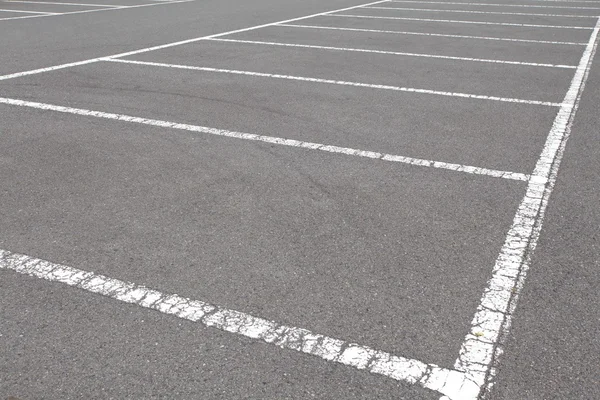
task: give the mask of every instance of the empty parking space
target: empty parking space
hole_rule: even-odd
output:
[[[50,75],[41,75],[26,79],[31,85],[6,85],[5,96],[33,99],[51,104],[77,106],[87,109],[217,128],[298,140],[418,158],[528,174],[533,167],[551,124],[551,119],[556,110],[555,106],[525,105],[489,100],[475,100],[432,94],[417,94],[371,88],[356,88],[326,83],[283,80],[265,77],[241,76],[226,73],[177,70],[166,68],[113,63],[95,65],[54,72]],[[339,79],[340,75],[329,72],[329,78]],[[53,91],[39,90],[47,85],[52,86]],[[121,94],[117,99],[112,95],[116,89]],[[423,118],[425,114],[436,118]]]
[[[18,163],[6,161],[6,173],[23,168],[27,184],[7,183],[19,187],[3,199],[6,227],[20,239],[14,242],[3,239],[3,247],[74,265],[116,278],[140,283],[308,329],[449,367],[453,364],[464,330],[481,292],[524,187],[522,183],[473,178],[451,172],[439,173],[403,168],[396,165],[252,143],[241,144],[232,139],[201,137],[115,122],[101,128],[94,119],[74,126],[70,116],[39,116],[40,125],[34,131],[57,126],[62,132],[49,140],[44,134],[17,134],[22,140],[7,138],[5,147],[22,155]],[[40,187],[50,188],[44,197],[35,196],[28,204],[18,200]],[[76,177],[64,172],[72,167],[82,172]],[[18,111],[23,118],[40,111]],[[60,234],[60,244],[49,240]],[[93,189],[83,182],[95,181]],[[45,142],[43,152],[36,143]]]
[[[509,26],[490,24],[472,24],[448,22],[452,19],[445,21],[427,21],[423,19],[434,19],[432,18],[422,18],[418,20],[405,19],[401,20],[390,18],[362,18],[368,15],[363,10],[362,14],[345,13],[343,17],[330,15],[324,16],[311,20],[312,23],[329,26],[384,30],[388,31],[413,32],[470,36],[482,36],[487,37],[555,41],[584,42],[589,37],[590,29],[549,29],[518,26]],[[359,15],[359,17],[350,17],[346,15]]]
[[[292,24],[281,25],[235,35],[225,38],[229,40],[243,40],[309,46],[321,46],[343,48],[347,51],[372,50],[374,55],[377,52],[408,53],[438,56],[469,58],[510,63],[522,63],[560,65],[576,65],[580,57],[582,43],[565,41],[554,43],[519,41],[508,38],[467,35],[463,37],[459,35],[412,32],[405,30],[405,26],[398,26],[396,31],[380,29],[377,23],[369,25],[365,24],[363,28],[354,28],[344,25],[333,25],[325,23],[323,18]]]
[[[187,379],[180,392],[173,388],[172,367],[156,367],[157,389],[149,395],[130,381],[138,372],[128,359],[120,393],[149,397],[203,393],[210,398],[243,398],[242,390],[254,398],[336,398],[344,385],[357,399],[365,396],[355,385],[377,385],[368,372],[400,382],[378,388],[378,398],[431,398],[442,395],[444,400],[473,400],[491,397],[516,304],[530,266],[564,150],[596,50],[600,24],[593,2],[508,1],[495,2],[378,1],[360,5],[339,1],[324,11],[311,6],[302,14],[254,24],[157,43],[156,36],[135,41],[145,45],[105,52],[36,69],[24,68],[0,76],[0,112],[4,117],[0,142],[0,174],[5,177],[0,197],[4,235],[0,239],[0,266],[9,292],[20,278],[32,287],[41,284],[14,272],[61,283],[59,301],[67,302],[71,290],[78,309],[43,305],[21,296],[5,307],[11,339],[21,329],[41,329],[76,350],[69,366],[88,373],[83,390],[68,379],[55,392],[66,398],[107,392],[106,378],[123,372],[122,367],[90,365],[88,353],[103,347],[114,322],[89,321],[99,332],[81,327],[91,343],[83,350],[80,341],[56,333],[70,328],[63,310],[78,316],[92,308],[126,310],[114,323],[133,325],[132,344],[120,351],[140,352],[140,343],[156,340],[157,351],[144,359],[178,358],[186,351],[163,340],[168,325],[178,324],[181,347],[193,347],[198,339],[211,349],[206,363],[185,356],[209,384]],[[73,13],[134,10],[173,2],[63,2],[5,1],[7,15],[78,18]],[[139,333],[140,306],[154,310],[151,334]],[[294,381],[282,385],[278,369],[281,358],[293,364]],[[29,334],[28,362],[35,363],[40,337]],[[312,375],[332,374],[332,384],[313,389]],[[225,359],[233,365],[226,380],[212,375]],[[16,321],[18,308],[32,307],[31,322]],[[245,374],[248,354],[255,354],[257,373]],[[188,1],[187,10],[207,11],[211,5]],[[25,381],[6,374],[11,392]],[[58,355],[52,351],[39,356],[47,366]],[[222,341],[220,348],[245,348],[234,355],[212,347]],[[105,363],[117,360],[111,349],[99,358]],[[61,315],[48,329],[45,312]],[[11,340],[10,348],[21,353],[24,340]],[[42,390],[39,384],[23,392],[30,396]],[[191,322],[197,322],[198,336],[190,337]],[[163,17],[178,20],[176,7]],[[153,19],[147,13],[137,23],[146,24]],[[234,377],[245,382],[230,389]]]

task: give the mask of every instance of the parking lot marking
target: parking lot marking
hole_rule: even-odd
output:
[[[515,172],[503,171],[458,164],[402,156],[324,144],[291,139],[239,132],[200,126],[118,114],[55,105],[7,98],[0,98],[0,104],[4,104],[72,114],[140,124],[158,127],[182,130],[199,133],[260,142],[327,152],[332,153],[399,163],[466,173],[520,181],[528,181],[529,175]]]
[[[283,23],[288,23],[307,19],[319,16],[329,15],[331,13],[351,10],[357,8],[386,2],[388,0],[379,0],[374,2],[333,10],[285,20],[268,23],[205,36],[198,37],[169,43],[140,49],[112,55],[108,56],[100,57],[42,68],[5,75],[0,75],[0,81],[4,80],[17,78],[30,75],[43,73],[98,62],[110,58],[114,59],[147,52],[178,46],[212,38],[250,31]],[[152,4],[167,4],[174,1],[167,2],[157,2]],[[195,1],[193,0],[182,0],[185,1]],[[98,11],[96,10],[86,10],[89,11]]]
[[[479,3],[457,2],[431,1],[423,1],[415,0],[417,1],[405,0],[387,0],[388,2],[399,3],[407,3],[430,4],[436,4],[459,5],[481,6],[502,7],[512,7],[535,8],[547,8],[570,9],[599,10],[600,10],[600,7],[559,6],[547,5],[539,5],[517,4],[509,4],[487,3]]]
[[[592,15],[583,15],[561,14],[546,14],[530,13],[508,12],[487,11],[467,10],[445,9],[412,8],[398,7],[368,6],[363,8],[370,9],[378,9],[391,10],[408,11],[431,12],[465,13],[480,14],[503,15],[531,16],[554,17],[581,18],[598,18],[598,16]]]
[[[46,15],[57,15],[57,13],[48,12],[32,11],[19,10],[5,9],[0,9],[0,12],[22,13],[29,14],[33,14],[45,16]]]
[[[573,45],[584,46],[588,43],[578,42],[551,41],[528,39],[519,39],[498,37],[476,36],[462,35],[444,34],[434,33],[416,32],[404,31],[384,30],[372,29],[352,28],[327,26],[313,25],[286,24],[279,24],[274,26],[301,28],[332,30],[378,33],[389,34],[411,35],[454,38],[463,39],[486,40],[516,42],[565,45]]]
[[[23,0],[4,0],[4,2],[9,3],[15,3],[38,4],[62,5],[73,6],[79,6],[94,7],[117,8],[126,7],[121,5],[100,4],[78,3],[56,2],[35,1]]]
[[[165,293],[136,284],[115,279],[109,277],[3,250],[0,250],[0,268],[53,282],[60,283],[127,303],[154,310],[213,328],[272,344],[284,349],[293,350],[375,374],[437,390],[443,390],[443,386],[456,376],[462,376],[460,372],[445,369],[433,364],[427,364],[417,360],[405,358],[364,346],[315,333],[305,329],[289,326],[241,312],[172,294]]]
[[[183,3],[194,1],[197,0],[172,0],[168,1],[162,2],[157,2],[145,4],[125,6],[118,6],[102,8],[98,8],[89,10],[72,11],[59,13],[47,13],[47,15],[36,15],[17,17],[4,18],[0,18],[0,21],[18,19],[24,19],[44,17],[52,17],[68,15],[81,14],[85,13],[107,11],[128,9],[146,7],[160,5]],[[0,81],[2,78],[0,76]]]
[[[549,197],[553,189],[558,170],[573,122],[598,43],[600,24],[600,18],[595,26],[563,102],[557,114],[533,173],[528,183],[526,193],[519,207],[494,267],[492,277],[488,282],[472,322],[470,331],[466,336],[455,364],[456,369],[465,372],[465,378],[476,383],[485,391],[489,390],[493,382],[496,371],[495,367],[502,352],[520,291],[526,277],[533,253],[536,247]],[[456,399],[464,398],[457,394]]]
[[[492,63],[524,66],[545,67],[571,69],[575,69],[577,66],[557,64],[539,63],[515,61],[477,58],[439,55],[418,53],[389,51],[369,49],[351,48],[347,48],[328,46],[297,44],[277,42],[259,41],[231,39],[219,38],[207,39],[207,40],[214,41],[237,43],[264,45],[287,47],[303,48],[327,50],[340,51],[371,53],[387,55],[407,56],[461,61],[476,62]]]
[[[514,103],[558,107],[561,103],[533,100],[522,99],[463,93],[404,87],[388,85],[374,84],[327,79],[258,72],[217,68],[172,64],[131,60],[108,58],[102,61],[166,68],[222,73],[287,80],[338,85],[367,88],[371,89],[386,90],[453,97]]]
[[[550,2],[556,2],[575,3],[591,3],[600,4],[600,2],[596,0],[530,0],[532,1]]]
[[[336,17],[356,18],[377,19],[401,20],[432,22],[454,23],[465,24],[488,25],[513,26],[522,27],[550,28],[563,29],[593,30],[593,27],[577,26],[563,26],[551,25],[529,24],[518,23],[500,22],[474,21],[462,20],[431,19],[420,18],[404,17],[378,16],[363,15],[343,14],[332,14],[329,16]]]

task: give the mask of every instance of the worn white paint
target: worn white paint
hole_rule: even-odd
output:
[[[128,9],[146,7],[160,5],[183,3],[194,1],[197,0],[174,0],[160,3],[158,2],[153,3],[136,5],[126,6],[118,6],[102,8],[99,8],[88,10],[73,11],[60,13],[49,13],[42,15],[33,15],[29,16],[17,17],[1,18],[0,21],[16,19],[34,18],[45,17],[55,17],[67,15],[80,14],[85,13],[107,11]],[[0,81],[2,78],[0,75]]]
[[[120,8],[127,7],[121,5],[99,4],[80,3],[58,2],[34,1],[24,0],[6,0],[3,2],[10,3],[14,3],[37,4],[57,5],[78,6],[93,7],[112,8]]]
[[[0,12],[20,13],[30,14],[34,14],[37,16],[42,15],[40,16],[53,15],[57,15],[57,13],[48,12],[34,11],[25,10],[7,9],[0,9]]]
[[[298,28],[331,30],[376,33],[391,34],[410,35],[437,37],[445,37],[461,39],[486,40],[514,42],[543,44],[570,45],[584,46],[588,43],[578,42],[552,41],[528,39],[521,39],[498,37],[478,36],[460,35],[432,33],[404,31],[386,30],[370,29],[354,28],[312,25],[290,24],[279,24],[275,26]]]
[[[598,18],[598,16],[590,15],[557,14],[522,13],[516,12],[481,11],[473,10],[440,9],[420,8],[391,7],[374,6],[365,7],[363,8],[370,9],[380,9],[389,10],[408,11],[431,12],[438,12],[476,14],[506,15],[529,16],[555,17],[578,18]]]
[[[406,52],[389,51],[369,49],[353,48],[300,44],[263,41],[243,40],[235,39],[216,38],[208,40],[215,41],[237,43],[276,46],[326,50],[341,51],[390,55],[414,57],[439,59],[459,61],[492,63],[523,66],[544,67],[554,68],[575,69],[577,66],[558,64],[539,63],[505,60],[487,59],[467,57],[451,56]]]
[[[462,5],[477,6],[504,7],[511,7],[534,8],[546,8],[569,9],[600,10],[600,7],[581,7],[565,6],[543,5],[516,4],[490,3],[480,3],[458,2],[432,1],[423,1],[415,0],[417,1],[405,0],[388,0],[389,2],[398,3],[407,3],[430,4]]]
[[[168,48],[187,44],[208,39],[239,33],[250,31],[283,23],[288,23],[303,20],[336,12],[346,11],[362,7],[386,2],[388,0],[380,0],[374,2],[328,11],[290,19],[248,27],[211,35],[203,36],[185,40],[173,42],[166,44],[148,47],[132,51],[121,53],[74,62],[68,63],[37,69],[4,75],[0,75],[0,81],[8,79],[12,79],[35,74],[44,73],[71,67],[89,64],[104,60],[108,58],[114,59]],[[161,2],[152,3],[151,5],[172,3],[173,1]],[[185,1],[196,1],[194,0],[182,0]],[[99,10],[90,10],[94,12]]]
[[[224,73],[249,76],[288,80],[316,83],[358,87],[381,90],[386,90],[453,97],[504,102],[525,104],[558,107],[560,103],[543,101],[511,98],[444,91],[403,87],[388,85],[372,84],[356,82],[326,79],[307,77],[276,74],[248,71],[184,65],[140,61],[108,58],[104,61],[148,66],[208,72]]]
[[[387,377],[443,392],[446,385],[452,386],[455,379],[460,376],[459,372],[444,369],[432,364],[428,364],[349,342],[315,333],[305,329],[284,325],[235,310],[224,308],[201,301],[191,299],[175,294],[164,293],[147,287],[115,279],[102,275],[6,251],[0,249],[0,269],[10,270],[23,274],[53,282],[60,283],[117,300],[153,310],[224,331],[272,344],[284,349],[293,350]]]
[[[329,16],[335,17],[356,18],[375,19],[398,20],[418,21],[429,22],[455,23],[462,24],[489,25],[510,26],[525,27],[546,28],[565,29],[588,30],[592,30],[594,27],[576,26],[546,25],[540,24],[529,24],[519,23],[499,22],[477,21],[460,20],[438,19],[415,18],[409,17],[376,16],[366,15],[340,14],[332,14]]]
[[[74,108],[42,103],[6,98],[0,98],[0,104],[4,104],[92,117],[121,121],[165,128],[184,130],[193,132],[240,139],[263,142],[267,143],[327,152],[372,159],[447,170],[521,181],[526,181],[530,179],[528,175],[514,172],[502,171],[444,162],[402,156],[324,144],[290,139],[246,133],[172,122],[97,111]]]
[[[503,343],[506,338],[518,297],[529,267],[532,255],[536,247],[549,197],[552,191],[567,140],[570,134],[572,124],[597,46],[600,23],[600,19],[594,28],[562,105],[558,112],[539,159],[527,187],[525,195],[519,207],[494,267],[492,278],[489,280],[471,324],[471,329],[461,347],[460,354],[455,364],[455,369],[464,372],[465,382],[477,384],[483,393],[493,385],[497,361],[503,350]],[[453,399],[468,399],[462,394],[461,389],[449,397]]]

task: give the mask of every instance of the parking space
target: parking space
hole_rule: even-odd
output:
[[[0,192],[4,237],[0,238],[0,266],[13,282],[15,271],[67,285],[300,352],[397,380],[405,397],[431,398],[436,393],[452,400],[481,399],[491,394],[514,309],[536,246],[549,197],[597,45],[600,24],[596,7],[567,2],[511,1],[496,3],[381,1],[362,5],[344,4],[327,11],[126,52],[0,76],[0,112],[7,114],[0,139],[0,171],[9,190]],[[70,6],[82,11],[148,5],[144,3],[79,4],[8,2],[10,11],[66,13]],[[254,391],[250,397],[282,398],[274,385],[267,394]],[[340,388],[332,386],[318,396],[331,399]],[[120,308],[117,303],[97,299],[101,307]],[[288,397],[306,398],[310,390],[304,388]],[[379,393],[379,398],[394,397],[393,388]],[[259,347],[260,365],[270,350]],[[304,366],[304,354],[288,356]],[[229,391],[229,397],[244,398],[239,391]]]

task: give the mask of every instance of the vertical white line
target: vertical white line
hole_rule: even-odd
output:
[[[495,367],[502,352],[503,343],[507,335],[520,290],[525,279],[532,254],[535,249],[540,232],[547,203],[555,182],[559,166],[579,102],[597,46],[600,24],[600,18],[594,28],[571,83],[570,87],[558,112],[542,152],[527,187],[526,193],[520,205],[494,267],[492,278],[489,280],[471,324],[471,329],[461,347],[460,354],[455,364],[455,369],[464,372],[464,381],[457,392],[447,394],[449,399],[464,400],[472,398],[474,386],[479,388],[476,397],[488,391],[492,386],[495,373]]]

